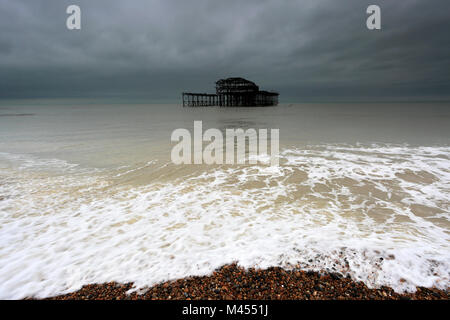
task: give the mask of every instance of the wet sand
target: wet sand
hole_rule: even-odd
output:
[[[76,292],[49,298],[56,300],[189,300],[307,300],[449,300],[449,288],[442,290],[434,288],[425,288],[419,287],[415,293],[399,294],[389,287],[383,287],[376,289],[370,289],[364,283],[345,278],[337,274],[329,273],[306,272],[299,270],[286,270],[276,267],[263,270],[244,269],[233,264],[224,266],[209,276],[197,277],[190,277],[162,283],[145,290],[138,292],[126,293],[133,287],[133,283],[121,284],[116,283],[94,284],[84,286]]]

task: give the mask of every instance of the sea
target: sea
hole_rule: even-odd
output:
[[[161,104],[78,99],[0,100],[0,299],[43,298],[74,291],[88,284],[109,282],[134,283],[134,290],[141,290],[164,281],[191,276],[207,275],[223,265],[234,263],[246,268],[266,268],[275,266],[341,274],[372,287],[388,286],[399,292],[414,292],[417,286],[447,288],[450,284],[450,102],[361,103],[284,103],[274,107],[206,107],[184,108],[179,104]],[[203,129],[279,129],[279,166],[260,161],[256,164],[174,164],[171,160],[171,152],[176,143],[171,141],[171,133],[180,127],[193,132],[194,121],[202,121]]]

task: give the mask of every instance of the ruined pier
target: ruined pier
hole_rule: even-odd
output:
[[[183,107],[217,106],[274,106],[278,104],[278,98],[279,94],[275,92],[264,91],[260,91],[258,86],[254,83],[243,78],[229,78],[225,79],[222,79],[216,82],[216,94],[183,92],[182,97]]]

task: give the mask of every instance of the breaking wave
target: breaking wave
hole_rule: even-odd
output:
[[[0,298],[46,297],[76,290],[86,284],[114,281],[135,283],[136,288],[143,288],[162,281],[193,275],[204,275],[225,264],[236,262],[242,266],[264,268],[271,266],[298,267],[309,270],[338,272],[364,282],[371,287],[387,285],[399,292],[414,291],[416,286],[447,288],[450,282],[449,218],[450,206],[450,147],[415,147],[400,145],[323,145],[282,150],[279,168],[262,165],[228,166],[193,166],[191,170],[154,160],[137,165],[105,170],[87,168],[60,160],[40,159],[24,155],[0,153]]]

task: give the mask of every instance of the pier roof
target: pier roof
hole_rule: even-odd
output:
[[[221,79],[216,82],[216,90],[218,94],[223,93],[246,93],[255,92],[259,91],[259,87],[253,82],[243,78],[235,77],[233,78]]]

